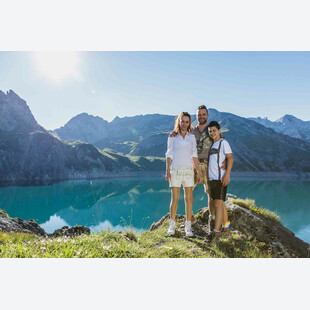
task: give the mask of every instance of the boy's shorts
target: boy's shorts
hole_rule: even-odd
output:
[[[205,192],[208,194],[210,194],[210,187],[209,185],[207,173],[208,169],[208,161],[206,160],[202,161],[199,161],[199,168],[201,179],[202,184],[203,182]],[[194,176],[195,186],[197,185],[197,173],[195,168],[194,172]]]
[[[221,180],[213,180],[209,182],[211,194],[211,199],[214,200],[221,200],[225,201],[226,200],[227,186],[223,186]]]
[[[170,173],[171,173],[171,178],[170,187],[181,187],[182,184],[183,186],[184,187],[193,187],[194,185],[194,172],[192,167],[177,168],[173,168],[172,166]]]

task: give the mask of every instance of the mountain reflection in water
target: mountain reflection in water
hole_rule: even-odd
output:
[[[153,222],[159,219],[169,211],[170,197],[170,188],[163,178],[122,178],[118,179],[92,180],[92,182],[85,180],[63,182],[45,186],[7,187],[0,188],[0,209],[4,209],[11,217],[19,217],[25,219],[34,219],[49,233],[63,226],[83,225],[91,228],[93,232],[107,229],[122,230],[128,226],[136,230],[147,230]],[[270,180],[239,178],[233,178],[227,191],[241,198],[255,199],[256,205],[278,212],[284,225],[294,232],[299,237],[308,242],[310,241],[310,214],[306,199],[308,193],[310,189],[310,180]],[[203,185],[198,185],[194,192],[194,204],[193,209],[195,213],[199,209],[207,206],[207,198],[203,191]],[[177,213],[184,214],[185,210],[182,189]]]

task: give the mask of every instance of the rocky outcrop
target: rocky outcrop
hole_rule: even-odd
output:
[[[65,236],[70,237],[83,234],[90,234],[90,229],[84,226],[78,225],[70,228],[67,226],[62,227],[61,229],[55,230],[52,234],[48,234],[32,219],[28,220],[24,220],[20,218],[11,218],[4,212],[0,210],[0,232],[10,232],[25,233],[29,233],[45,237],[54,237]]]
[[[7,133],[10,132],[33,132],[39,130],[45,131],[36,121],[31,112],[28,106],[25,101],[18,96],[13,90],[9,90],[6,94],[0,90],[0,132],[2,131]]]
[[[236,196],[230,195],[225,203],[229,214],[229,219],[231,222],[231,227],[229,231],[222,233],[224,237],[233,238],[233,235],[238,236],[243,243],[256,241],[264,244],[264,249],[266,253],[270,253],[272,257],[282,258],[305,257],[309,256],[309,244],[296,237],[293,232],[292,232],[278,222],[271,220],[248,209],[232,203]],[[196,216],[197,221],[193,226],[193,231],[196,237],[201,238],[207,237],[209,228],[208,225],[209,211],[207,207],[199,210]],[[176,237],[182,237],[184,234],[184,225],[185,217],[182,215],[178,215],[175,220],[180,224],[179,229],[176,233]],[[169,215],[166,215],[158,221],[153,223],[150,229],[151,231],[157,229],[166,222],[169,221]],[[233,250],[231,249],[230,257],[234,257]],[[216,238],[215,240],[211,242],[216,242]]]
[[[51,234],[48,236],[55,237],[63,236],[72,237],[77,235],[88,234],[89,236],[90,232],[90,229],[84,226],[78,225],[75,226],[70,228],[67,226],[65,226],[60,229],[55,230],[52,234]]]
[[[0,232],[13,232],[28,233],[32,233],[40,236],[44,236],[47,235],[45,231],[32,219],[28,220],[24,220],[19,218],[11,218],[5,213],[1,211],[0,212]]]

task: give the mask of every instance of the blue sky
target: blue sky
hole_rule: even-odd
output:
[[[109,121],[113,120],[115,116],[130,116],[140,114],[157,113],[175,115],[182,111],[187,111],[194,114],[197,106],[203,104],[223,112],[228,112],[247,117],[267,117],[273,121],[286,114],[292,114],[304,120],[310,120],[310,52],[90,52],[62,53],[0,52],[0,90],[7,92],[10,88],[26,101],[38,122],[47,129],[54,129],[63,125],[74,116],[83,112],[99,116]]]

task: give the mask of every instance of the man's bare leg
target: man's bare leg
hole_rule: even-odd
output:
[[[228,221],[228,214],[225,203],[223,202],[225,201],[222,201],[223,213],[223,220],[222,224],[224,228],[225,226]]]
[[[216,199],[214,201],[216,212],[215,226],[215,230],[220,231],[223,220],[223,201],[221,200]]]
[[[212,195],[208,194],[208,199],[209,213],[210,213],[209,215],[215,216],[215,200],[213,200],[212,201],[211,196]]]

